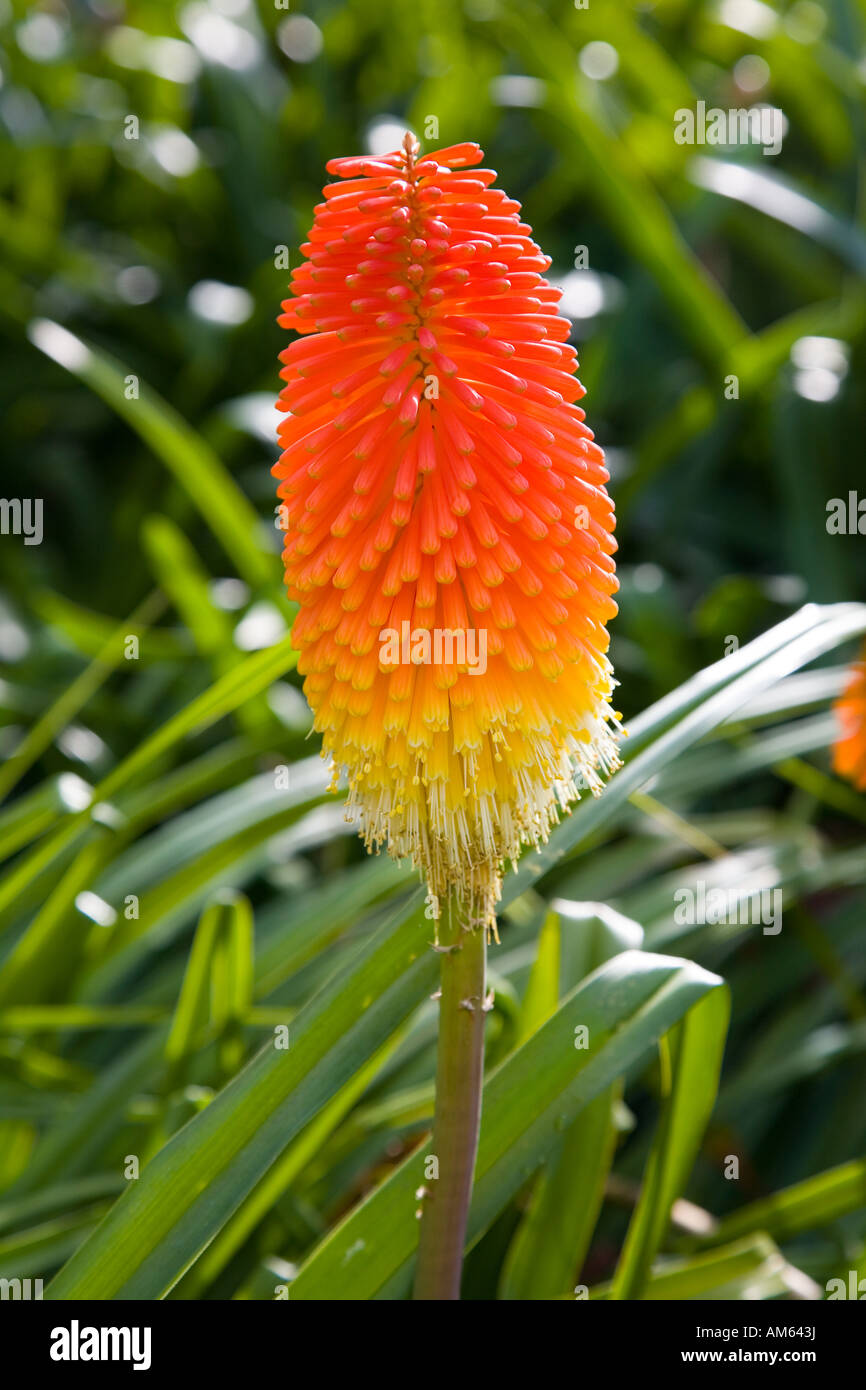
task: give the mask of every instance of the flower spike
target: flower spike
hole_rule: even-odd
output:
[[[543,277],[551,262],[534,242],[517,204],[498,188],[478,146],[468,142],[422,155],[409,134],[401,148],[383,156],[335,158],[326,167],[339,181],[326,186],[279,324],[299,335],[282,354],[279,486],[285,535],[284,563],[289,596],[300,605],[293,634],[323,751],[348,778],[350,814],[357,815],[367,848],[410,857],[426,879],[431,916],[453,889],[469,921],[493,928],[504,863],[546,840],[560,814],[618,764],[606,624],[615,613],[614,518],[602,453],[585,421],[568,321],[556,312],[560,293]]]

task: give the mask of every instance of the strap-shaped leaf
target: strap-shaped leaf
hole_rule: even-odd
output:
[[[405,924],[401,914],[394,916],[293,1020],[288,1049],[268,1043],[210,1104],[173,1137],[46,1290],[46,1297],[61,1299],[152,1299],[164,1296],[195,1259],[289,1143],[393,1033],[435,983],[437,959],[429,949],[430,925],[420,914]]]
[[[623,1085],[619,1080],[584,1108],[559,1142],[536,1183],[529,1209],[511,1242],[498,1295],[509,1300],[546,1300],[560,1297],[571,1289],[576,1273],[580,1271],[593,1234],[604,1195],[604,1187],[616,1147],[616,1104],[621,1100]],[[578,903],[556,899],[551,916],[562,926],[563,955],[571,944],[570,965],[581,979],[607,960],[630,948],[640,949],[644,937],[640,925],[601,903]]]
[[[469,1245],[477,1241],[534,1170],[545,1160],[556,1140],[583,1108],[649,1051],[659,1038],[708,993],[722,989],[722,980],[690,962],[629,950],[611,960],[569,994],[555,1014],[494,1072],[485,1085],[482,1125],[468,1233]],[[305,1263],[291,1289],[292,1299],[335,1300],[401,1297],[408,1289],[418,1235],[415,1192],[425,1183],[426,1146],[422,1145],[376,1192],[328,1236]],[[585,1029],[590,1047],[579,1047]]]
[[[662,1055],[668,1062],[667,1091],[661,1120],[647,1166],[641,1194],[631,1221],[614,1280],[612,1296],[617,1299],[639,1298],[666,1231],[673,1202],[683,1192],[715,1101],[729,1016],[728,988],[713,992],[699,1002],[672,1031]]]

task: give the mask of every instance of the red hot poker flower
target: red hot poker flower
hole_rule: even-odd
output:
[[[504,860],[516,861],[522,845],[544,842],[558,815],[616,764],[606,623],[615,613],[614,520],[603,456],[585,422],[569,323],[556,312],[560,293],[542,277],[550,264],[519,217],[520,206],[497,188],[476,144],[463,144],[417,157],[418,144],[408,135],[402,149],[381,157],[335,158],[326,168],[343,181],[326,187],[279,323],[301,335],[282,354],[280,493],[286,534],[284,560],[289,596],[301,606],[293,629],[307,694],[327,755],[348,774],[350,808],[357,810],[368,850],[384,844],[395,857],[410,856],[426,877],[433,914],[452,886],[468,903],[470,918],[492,925]]]

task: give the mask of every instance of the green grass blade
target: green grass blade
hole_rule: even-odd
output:
[[[714,992],[699,1002],[673,1031],[667,1049],[670,1055],[669,1091],[664,1101],[663,1112],[643,1181],[641,1195],[633,1215],[614,1278],[612,1296],[617,1299],[639,1299],[651,1267],[665,1235],[673,1203],[683,1192],[715,1101],[729,1017],[729,997],[726,989]]]

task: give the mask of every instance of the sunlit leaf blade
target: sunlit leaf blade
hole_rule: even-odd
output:
[[[712,1295],[721,1296],[723,1290],[734,1286],[739,1297],[754,1297],[762,1279],[776,1279],[785,1262],[773,1241],[763,1234],[749,1236],[709,1252],[686,1259],[669,1259],[655,1267],[645,1281],[642,1296],[643,1300],[685,1300],[705,1298]],[[591,1299],[611,1298],[614,1294],[612,1284],[594,1286],[587,1295]]]
[[[611,780],[602,798],[583,801],[555,831],[539,853],[525,858],[518,873],[506,880],[503,895],[504,906],[541,876],[566,853],[613,818],[628,797],[687,748],[735,714],[744,703],[780,679],[839,644],[866,631],[866,607],[851,603],[822,608],[811,607],[697,676],[633,722],[630,746],[625,747],[626,764]]]
[[[503,1270],[498,1296],[512,1300],[540,1300],[556,1298],[567,1292],[581,1269],[593,1235],[616,1142],[615,1110],[623,1090],[619,1081],[588,1104],[562,1138],[537,1181],[527,1213],[514,1236]],[[575,938],[571,964],[582,979],[605,961],[626,950],[641,948],[643,933],[639,925],[602,904],[581,904],[555,899],[553,907],[567,938]]]
[[[718,978],[685,961],[628,951],[607,963],[567,997],[555,1014],[494,1072],[485,1084],[482,1124],[468,1234],[470,1245],[484,1233],[503,1207],[545,1158],[577,1114],[651,1047],[654,1041],[706,994],[722,986]],[[292,1288],[292,1299],[399,1297],[406,1292],[418,1235],[413,1193],[424,1184],[424,1145],[328,1237],[302,1268]],[[587,1027],[590,1049],[577,1048],[575,1028]]]
[[[663,1042],[663,1081],[666,1091],[662,1101],[662,1115],[644,1176],[641,1194],[628,1231],[613,1282],[612,1296],[617,1299],[639,1298],[653,1261],[664,1239],[673,1202],[682,1194],[715,1102],[730,1009],[727,989],[716,991],[698,1003]]]
[[[741,1207],[720,1221],[709,1240],[713,1245],[740,1238],[750,1231],[765,1231],[777,1241],[784,1241],[803,1232],[836,1220],[847,1213],[866,1205],[866,1159],[856,1159]]]
[[[175,714],[159,729],[144,740],[93,789],[91,801],[94,807],[117,794],[150,768],[157,759],[191,735],[209,727],[236,708],[245,700],[265,689],[296,664],[297,656],[288,637],[275,646],[255,653],[215,682],[212,687]],[[19,898],[49,869],[63,852],[86,834],[91,824],[91,811],[80,812],[55,830],[54,834],[35,847],[32,853],[16,864],[0,885],[0,923]]]
[[[390,1036],[433,985],[436,959],[428,949],[429,923],[422,916],[409,923],[393,920],[372,938],[291,1023],[289,1048],[269,1042],[209,1105],[158,1153],[139,1179],[46,1290],[46,1298],[158,1299],[168,1292],[259,1181],[286,1146]]]

